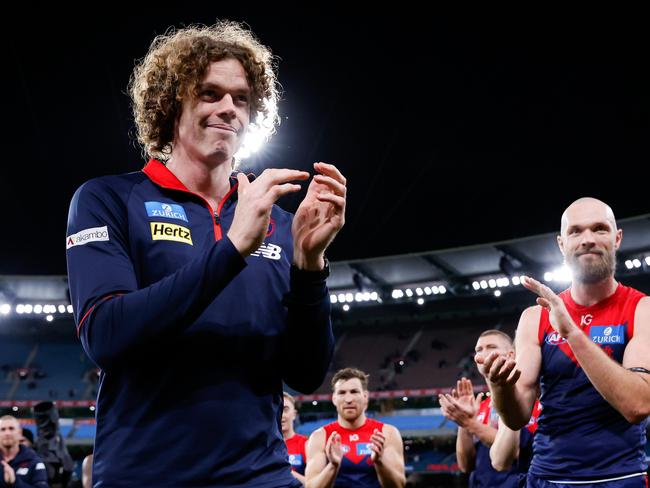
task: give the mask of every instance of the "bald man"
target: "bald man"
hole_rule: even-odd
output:
[[[484,367],[494,403],[504,423],[512,429],[520,429],[529,421],[535,400],[538,381],[541,387],[542,410],[536,435],[533,458],[527,481],[527,487],[560,488],[579,487],[612,488],[646,488],[647,482],[644,448],[646,440],[646,420],[650,412],[650,299],[640,292],[619,283],[614,278],[616,255],[622,241],[622,230],[618,229],[612,209],[603,202],[593,198],[581,198],[568,207],[562,217],[558,245],[573,276],[571,287],[557,296],[551,289],[531,278],[526,278],[524,286],[538,295],[537,305],[526,309],[521,316],[516,337],[516,360],[494,352],[485,358]]]

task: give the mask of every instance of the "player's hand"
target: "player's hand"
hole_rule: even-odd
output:
[[[246,257],[259,248],[268,232],[272,207],[281,196],[301,190],[300,185],[289,182],[299,180],[305,180],[309,178],[309,172],[285,169],[267,169],[251,183],[243,173],[237,173],[238,185],[238,200],[232,224],[227,235],[242,256]]]

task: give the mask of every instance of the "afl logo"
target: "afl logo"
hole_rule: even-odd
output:
[[[267,232],[266,237],[270,237],[275,232],[276,224],[274,219],[272,218],[271,217],[269,224]]]
[[[566,339],[562,337],[559,333],[554,331],[554,332],[549,333],[546,337],[545,342],[550,345],[555,346],[566,343],[567,341]]]

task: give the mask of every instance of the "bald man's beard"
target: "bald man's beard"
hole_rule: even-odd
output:
[[[599,252],[597,259],[593,259],[589,262],[581,261],[580,256],[586,252],[578,252],[566,256],[565,262],[572,272],[573,280],[585,284],[595,284],[614,276],[616,265],[616,255],[614,250],[610,251],[590,251],[593,252]]]

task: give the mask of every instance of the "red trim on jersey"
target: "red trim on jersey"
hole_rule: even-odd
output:
[[[541,310],[540,317],[538,325],[538,341],[540,346],[542,346],[543,340],[544,340],[545,330],[542,326],[543,322],[542,318],[545,310],[542,306]]]
[[[237,188],[238,183],[235,183],[221,200],[216,213],[208,201],[200,195],[189,190],[164,164],[157,160],[151,158],[145,166],[142,171],[155,183],[161,187],[191,194],[201,199],[210,213],[213,225],[215,240],[222,240],[221,226],[215,222],[215,216],[219,216],[222,208],[225,203],[231,196]]]
[[[529,422],[526,427],[532,435],[535,433],[538,427],[538,420],[542,410],[542,406],[538,398],[533,407],[531,418]]]
[[[480,404],[477,412],[477,416],[479,419],[479,421],[485,425],[489,425],[490,416],[491,410],[491,399],[489,397],[482,400]]]
[[[350,444],[355,445],[359,442],[364,442],[368,443],[375,429],[383,431],[384,423],[378,421],[367,417],[363,425],[356,429],[348,429],[344,427],[337,421],[328,424],[323,427],[326,434],[326,443],[335,430],[341,436],[342,444],[350,446]],[[354,464],[359,464],[366,456],[357,455],[355,451],[351,450],[343,455]]]
[[[622,316],[628,318],[626,333],[627,333],[627,342],[632,338],[634,330],[634,317],[636,308],[640,299],[645,296],[642,292],[618,283],[617,287],[614,293],[608,297],[594,305],[590,306],[584,306],[576,303],[571,296],[569,288],[558,295],[564,302],[570,315],[578,327],[588,336],[591,328],[591,321],[583,324],[575,318],[582,317],[590,315],[595,316],[595,314],[613,306],[620,306]],[[542,308],[538,330],[538,334],[541,346],[544,339],[544,335],[555,332],[550,322],[548,310]],[[580,366],[568,342],[556,345],[569,358],[576,364]]]
[[[302,461],[303,467],[306,466],[307,461],[306,452],[306,443],[308,439],[307,437],[299,434],[294,434],[291,438],[285,439],[285,443],[287,447],[288,455],[295,455],[297,454],[302,456]],[[291,471],[296,471],[295,466],[291,466]]]
[[[108,295],[104,297],[99,301],[92,306],[90,308],[84,315],[80,321],[77,327],[77,335],[79,338],[80,332],[80,330],[86,319],[89,315],[97,306],[106,301],[117,296],[121,296],[124,294],[122,293],[116,293],[118,294],[114,294]]]

